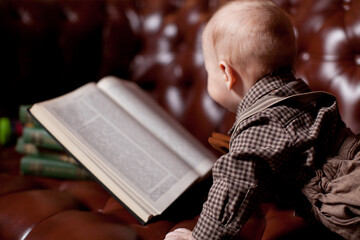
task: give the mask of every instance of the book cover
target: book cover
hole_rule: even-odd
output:
[[[48,133],[45,129],[41,128],[28,127],[24,127],[23,129],[22,138],[25,143],[31,143],[38,147],[61,151],[64,151],[64,148]]]
[[[20,165],[20,169],[22,174],[26,175],[30,175],[46,177],[66,179],[87,180],[91,179],[91,178],[87,171],[81,167],[72,163],[57,160],[53,159],[48,159],[43,157],[35,156],[25,156],[21,158]]]
[[[29,105],[20,105],[19,108],[19,119],[21,123],[22,123],[24,127],[37,127],[41,128],[41,125],[29,114],[28,109],[33,105],[27,104]]]
[[[78,164],[77,163],[74,158],[64,151],[55,150],[43,148],[39,148],[39,147],[32,143],[26,143],[23,138],[24,137],[19,137],[16,143],[15,150],[20,153],[26,155],[34,156],[47,159],[52,159],[65,162],[69,162],[74,164]]]

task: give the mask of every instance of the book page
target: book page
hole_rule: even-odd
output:
[[[47,120],[43,120],[36,112],[36,108],[30,110],[50,132],[86,167],[106,186],[112,188],[112,192],[116,195],[121,192],[119,199],[127,203],[131,201],[143,207],[153,214],[159,214],[198,178],[197,173],[193,171],[189,165],[157,139],[138,122],[101,91],[93,84],[87,84],[78,90],[57,99],[40,104],[44,107],[45,114],[49,115]],[[124,192],[130,196],[124,201]],[[60,131],[52,131],[56,127]]]
[[[216,159],[216,157],[196,139],[178,122],[162,109],[156,102],[134,83],[110,76],[102,79],[98,82],[98,87],[102,89],[129,113],[146,127],[147,127],[149,131],[185,160],[202,176],[203,176],[209,173]]]

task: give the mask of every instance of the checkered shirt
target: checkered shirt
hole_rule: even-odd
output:
[[[233,135],[229,152],[218,159],[213,167],[213,184],[208,195],[208,199],[205,203],[196,226],[193,231],[193,235],[197,240],[230,239],[236,237],[244,224],[256,210],[261,202],[265,201],[269,193],[277,193],[292,196],[289,192],[300,192],[300,188],[311,178],[314,171],[325,160],[326,154],[334,140],[336,129],[342,127],[342,122],[338,112],[337,104],[333,99],[326,101],[315,100],[304,105],[289,101],[268,108],[242,121],[236,128],[232,128],[229,133]],[[287,96],[310,91],[308,87],[301,79],[297,79],[290,73],[268,75],[258,81],[250,90],[239,105],[237,111],[237,118],[258,100],[266,95]]]

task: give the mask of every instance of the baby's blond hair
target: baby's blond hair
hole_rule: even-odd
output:
[[[255,77],[260,77],[266,74],[280,69],[293,67],[296,57],[296,46],[294,32],[290,19],[279,7],[269,0],[237,0],[228,3],[221,7],[212,17],[208,23],[204,31],[203,37],[213,45],[215,53],[219,60],[224,60],[228,61],[240,71],[248,76]]]

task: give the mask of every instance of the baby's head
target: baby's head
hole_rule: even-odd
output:
[[[208,89],[212,98],[230,110],[235,111],[238,104],[250,88],[263,76],[274,71],[282,69],[292,69],[296,56],[296,47],[295,38],[292,25],[290,20],[286,14],[270,0],[236,0],[226,4],[217,11],[212,17],[206,26],[203,33],[203,49],[206,67],[208,74]],[[226,81],[225,87],[233,92],[224,95],[223,89],[219,88],[221,83],[215,81],[221,81],[216,77],[228,79],[234,77],[233,81]]]

